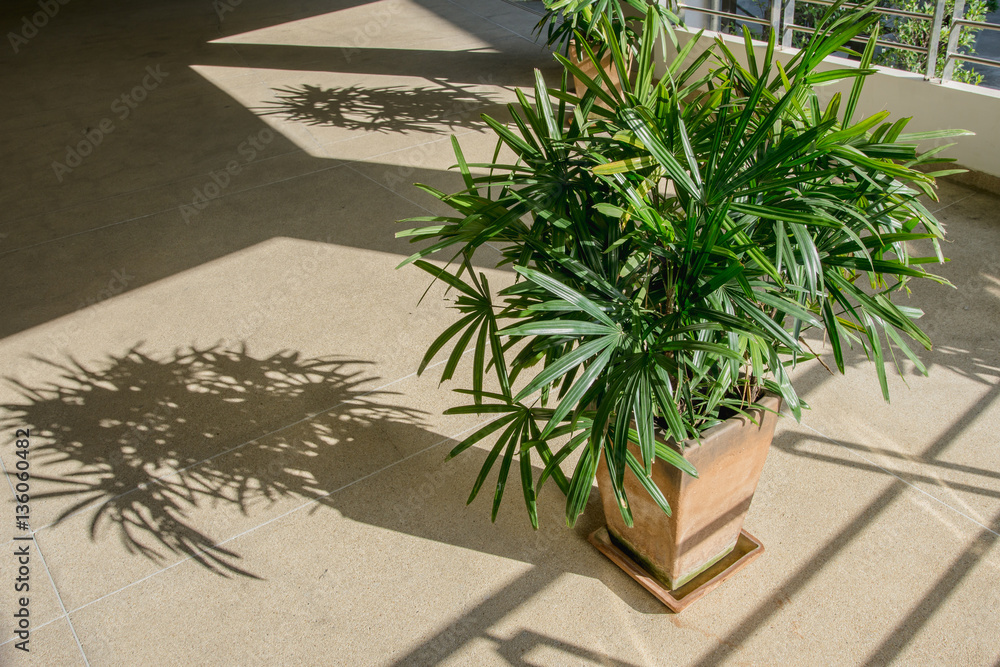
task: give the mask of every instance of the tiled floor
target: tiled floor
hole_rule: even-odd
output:
[[[810,365],[796,371],[812,410],[801,424],[782,420],[747,525],[768,547],[762,559],[681,615],[669,614],[584,540],[601,519],[596,493],[577,529],[564,528],[559,493],[550,487],[540,498],[541,531],[530,530],[514,490],[494,526],[483,502],[463,504],[485,453],[475,450],[444,464],[449,445],[479,419],[440,416],[456,399],[431,376],[415,377],[417,360],[451,316],[438,290],[418,304],[427,282],[418,270],[393,270],[411,248],[393,237],[396,220],[440,209],[413,182],[458,188],[448,135],[458,134],[467,154],[486,160],[494,147],[477,114],[502,113],[516,86],[531,86],[533,66],[554,77],[553,61],[530,37],[535,16],[501,0],[184,1],[129,5],[100,1],[66,3],[30,40],[3,54],[3,143],[0,239],[2,461],[9,471],[15,462],[10,428],[32,426],[31,653],[17,651],[13,639],[15,557],[0,557],[0,663],[15,665],[335,664],[358,665],[995,664],[1000,657],[1000,454],[1000,231],[998,197],[944,183],[936,208],[952,239],[944,272],[960,289],[921,285],[913,291],[937,347],[925,356],[932,374],[893,381],[893,404],[885,405],[864,359],[854,357],[844,378]],[[19,0],[0,9],[8,27],[39,9]],[[4,484],[2,509],[14,535],[12,489]],[[491,281],[503,284],[511,274],[486,268]]]

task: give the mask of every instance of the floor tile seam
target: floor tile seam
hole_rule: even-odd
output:
[[[120,588],[85,603],[67,612],[67,616],[73,614],[142,583],[189,561],[199,555],[208,553],[210,549],[214,549],[247,535],[309,507],[316,505],[320,501],[392,468],[411,459],[426,453],[446,443],[455,441],[461,436],[490,422],[498,417],[494,416],[458,432],[420,450],[401,458],[359,478],[351,481],[331,491],[307,501],[301,505],[262,523],[216,543],[207,549],[200,549],[195,553],[145,576]]]
[[[167,208],[149,213],[70,234],[9,250],[0,253],[0,257],[28,250],[88,234],[143,220],[154,216],[181,210],[186,206],[191,206],[191,204],[182,204],[178,206]],[[210,203],[263,188],[310,176],[344,166],[343,162],[305,173],[249,187],[239,191],[228,192],[208,200]]]
[[[67,611],[61,597],[54,579],[49,569],[35,534],[36,531],[29,531],[29,536],[42,563],[43,568],[48,577],[60,608],[63,614],[50,622],[58,621],[61,617],[66,617],[69,623],[71,631],[79,647],[85,663],[89,665],[87,659],[74,628],[69,620]],[[11,501],[14,501],[16,497],[16,491],[9,472],[6,467],[5,463],[0,457],[0,468],[5,478],[12,493]],[[12,638],[7,641],[0,643],[0,646],[16,639]],[[15,540],[11,539],[7,544],[13,544]],[[47,623],[35,628],[44,627]]]
[[[72,635],[79,649],[85,665],[89,666],[90,664],[78,635],[63,601],[57,585],[53,576],[47,565],[44,555],[36,537],[33,536],[33,543],[35,544],[36,550],[51,584],[61,611],[69,626]]]
[[[67,619],[68,614],[64,612],[57,616],[43,623],[31,626],[31,632],[35,632],[60,621],[60,620]],[[14,637],[7,640],[0,642],[0,646],[2,646],[17,641],[18,637]]]
[[[899,474],[862,455],[853,449],[841,443],[834,438],[803,422],[799,422],[806,428],[828,441],[836,445],[872,466],[893,477],[910,487],[961,516],[994,535],[1000,538],[1000,533],[934,495],[915,485]]]
[[[345,166],[352,171],[375,184],[395,196],[400,198],[421,209],[431,215],[437,215],[436,212],[391,189],[391,188],[387,186],[355,168],[352,164],[346,164]]]
[[[445,0],[449,3],[461,9],[510,33],[520,38],[533,44],[536,44],[535,40],[520,33],[502,24],[472,10],[460,3],[453,0]]]
[[[257,68],[250,66],[236,44],[230,43],[226,43],[239,60],[250,73],[258,85],[267,88],[271,87]],[[326,150],[316,138],[308,124],[302,129],[310,139],[314,147],[322,154],[324,159],[331,159],[329,152]]]
[[[84,127],[93,126],[100,123],[100,119],[95,119],[88,120],[82,117],[84,112],[79,112],[80,106],[71,104],[64,107],[48,107],[32,110],[31,113],[36,112],[40,114],[49,113],[54,114],[67,111],[76,111],[81,114],[81,117],[65,117],[28,128],[22,131],[28,132],[47,131],[51,134],[55,126],[69,126],[72,130],[80,126]],[[180,91],[176,89],[172,96],[163,100],[182,105],[186,102],[189,106],[192,101],[204,97],[204,92],[200,90],[190,90]],[[200,73],[196,73],[200,78],[179,85],[191,88],[207,83],[214,86],[214,83],[205,79]],[[123,93],[127,93],[129,89],[121,88],[117,92],[118,97],[112,99],[112,103],[117,102]],[[210,65],[198,63],[192,63],[196,66],[200,65],[208,67],[233,67],[228,65]],[[111,120],[110,113],[103,118]],[[166,71],[167,77],[174,72]],[[102,108],[109,108],[105,103]],[[97,117],[97,112],[92,115]]]
[[[444,136],[416,144],[409,145],[375,154],[361,156],[355,159],[341,158],[330,158],[340,160],[342,164],[365,162],[375,159],[421,147],[443,142],[450,141],[451,137],[462,137],[472,133],[478,133],[477,129],[467,129],[465,131]],[[324,149],[332,147],[336,144],[359,140],[365,138],[365,134],[363,136],[347,138],[323,143]]]
[[[109,195],[105,197],[78,202],[57,209],[30,214],[8,221],[4,225],[11,225],[31,219],[55,214],[89,206],[118,198],[122,198],[139,195],[145,192],[181,183],[189,180],[210,178],[217,170],[195,174],[119,193]],[[254,164],[262,164],[268,161],[286,157],[298,153],[309,154],[298,147],[294,149],[278,154],[254,160]]]
[[[330,153],[327,149],[317,138],[308,124],[307,123],[303,129],[311,141],[314,148],[320,155],[320,159],[332,160],[333,159]],[[332,143],[338,143],[337,141]]]
[[[501,0],[508,4],[521,10],[526,11],[531,14],[541,17],[547,16],[544,11],[539,11],[527,5],[519,0]]]
[[[460,137],[476,132],[475,128],[462,132],[372,155],[365,155],[355,160],[330,157],[328,148],[340,143],[361,139],[365,137],[351,137],[325,142],[314,141],[319,149],[329,157],[319,159],[329,159],[337,162],[337,164],[293,176],[288,178],[271,181],[217,196],[212,201],[240,194],[260,188],[325,171],[331,168],[342,166],[348,162],[363,162],[419,147],[450,140],[451,136]],[[172,185],[202,177],[209,178],[213,172],[198,174],[102,198],[73,204],[56,210],[32,214],[12,220],[7,224],[12,225],[30,219],[58,213],[95,204],[115,198],[133,196],[149,190]],[[176,207],[162,209],[97,227],[33,244],[0,252],[0,257],[79,235],[165,213],[182,208],[185,204]],[[263,159],[259,163],[300,153],[310,156],[308,152],[300,148]]]
[[[969,194],[948,204],[929,212],[936,217],[938,213],[939,213],[951,207],[975,196],[980,193],[973,192]]]
[[[343,401],[337,404],[314,413],[220,452],[182,468],[154,478],[144,484],[156,483],[170,478],[183,472],[231,453],[249,445],[321,416],[347,404],[352,401]],[[122,498],[139,490],[137,486],[108,499],[94,507],[88,506],[63,517],[59,521],[53,522],[32,531],[33,534],[49,529],[77,515],[103,506],[111,502]],[[394,385],[417,376],[415,371],[358,395],[354,400],[377,393]],[[447,360],[442,360],[428,366],[426,370],[430,370],[447,362]],[[469,354],[472,350],[467,350],[462,356]],[[4,546],[14,541],[10,540],[6,542]],[[0,465],[3,465],[2,457],[0,457]],[[12,494],[15,491],[11,485]]]

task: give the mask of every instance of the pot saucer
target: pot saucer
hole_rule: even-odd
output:
[[[744,530],[740,534],[736,545],[728,555],[684,585],[674,590],[669,590],[617,545],[612,540],[606,527],[601,527],[588,537],[588,541],[675,613],[679,613],[688,606],[711,591],[728,578],[750,563],[764,552],[764,547],[756,538]]]

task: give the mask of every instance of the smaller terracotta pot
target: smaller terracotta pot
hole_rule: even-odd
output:
[[[682,454],[698,471],[699,477],[695,478],[658,459],[653,462],[653,479],[671,506],[672,516],[668,517],[650,497],[630,471],[625,474],[625,490],[632,510],[634,527],[626,527],[611,487],[609,473],[603,455],[598,467],[597,477],[608,528],[613,540],[669,590],[675,590],[729,554],[735,546],[763,468],[776,425],[781,398],[772,394],[766,394],[758,402],[774,412],[759,410],[754,413],[755,424],[744,417],[734,417],[702,434],[701,444],[688,440],[681,449],[671,440],[665,443]],[[638,446],[630,444],[633,453],[639,458]]]
[[[601,88],[608,93],[613,89],[620,92],[622,88],[620,78],[610,52],[605,52],[600,61],[601,68],[606,72],[610,81],[602,81]],[[599,71],[587,56],[585,51],[580,50],[581,59],[577,59],[577,49],[575,44],[570,47],[570,61],[584,72],[590,79],[596,79]],[[582,97],[587,90],[587,86],[581,80],[574,76],[573,78],[576,95]],[[597,105],[607,108],[606,104],[597,99]]]

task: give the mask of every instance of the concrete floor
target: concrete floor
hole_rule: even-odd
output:
[[[681,615],[672,615],[585,541],[602,520],[596,494],[576,530],[562,527],[563,501],[551,484],[540,500],[541,531],[531,531],[514,487],[495,526],[484,501],[463,505],[484,453],[475,449],[446,465],[443,455],[479,419],[440,416],[457,399],[432,376],[413,375],[423,350],[452,317],[437,290],[417,306],[427,282],[419,270],[392,270],[411,248],[393,238],[396,220],[441,208],[409,184],[418,181],[458,189],[448,136],[459,133],[467,154],[487,159],[493,146],[477,114],[498,112],[537,67],[554,77],[551,59],[529,38],[536,16],[499,0],[186,1],[151,3],[67,2],[34,34],[21,21],[39,11],[35,2],[4,2],[2,26],[25,34],[0,55],[3,66],[0,369],[4,467],[14,470],[13,428],[31,426],[31,474],[30,655],[17,650],[12,636],[16,570],[13,489],[3,484],[6,555],[0,559],[0,663],[49,665],[262,664],[428,665],[1000,664],[1000,473],[997,431],[1000,426],[1000,198],[946,183],[936,208],[952,234],[944,273],[959,290],[923,284],[913,289],[937,348],[924,356],[932,374],[893,381],[893,404],[882,402],[872,370],[855,356],[845,377],[832,377],[816,364],[796,371],[812,410],[801,424],[782,419],[747,526],[768,548],[762,558]],[[495,283],[510,280],[507,272],[489,270]]]

